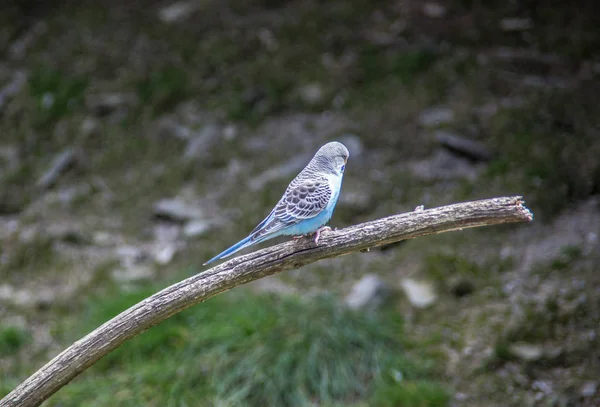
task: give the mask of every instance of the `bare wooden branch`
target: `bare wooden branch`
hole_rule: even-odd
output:
[[[418,209],[413,212],[388,217],[338,230],[322,233],[318,247],[310,238],[287,242],[235,258],[164,289],[123,312],[73,344],[36,372],[0,401],[0,407],[24,407],[37,406],[101,358],[131,338],[183,310],[239,285],[270,275],[318,261],[402,240],[467,228],[506,223],[532,221],[533,215],[523,204],[522,198],[518,196],[496,198],[450,205],[426,210]]]

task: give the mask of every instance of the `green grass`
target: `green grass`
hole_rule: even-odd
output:
[[[237,291],[231,294],[219,296],[173,317],[164,323],[133,339],[103,359],[81,377],[50,399],[48,406],[126,406],[134,400],[136,405],[176,406],[219,405],[230,406],[306,406],[315,403],[353,403],[373,399],[373,405],[442,406],[449,396],[444,387],[432,380],[431,362],[408,356],[403,346],[402,324],[397,315],[376,315],[347,310],[330,297],[317,297],[306,300],[294,297],[256,296],[244,291]],[[83,335],[127,307],[150,294],[151,290],[144,289],[128,294],[122,293],[109,299],[95,298],[86,306],[77,335]]]
[[[62,72],[44,68],[38,68],[33,71],[29,79],[29,87],[31,95],[35,98],[37,105],[37,111],[35,115],[36,122],[41,129],[59,119],[72,113],[83,105],[84,94],[85,90],[88,85],[88,79],[83,77],[75,76],[70,76]]]
[[[21,328],[10,326],[4,326],[0,325],[0,357],[9,356],[14,354],[31,341],[31,336],[29,332]]]

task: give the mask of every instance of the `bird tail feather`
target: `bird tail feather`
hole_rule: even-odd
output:
[[[244,249],[244,248],[260,242],[262,240],[256,240],[252,241],[252,234],[222,252],[208,261],[202,265],[206,265],[220,259],[225,258],[235,253],[240,250]]]

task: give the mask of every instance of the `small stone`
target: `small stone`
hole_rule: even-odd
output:
[[[98,133],[100,125],[99,124],[97,120],[91,117],[86,117],[81,124],[80,128],[80,132],[81,134],[84,138]]]
[[[140,248],[133,246],[121,246],[116,249],[115,254],[120,258],[122,263],[128,268],[134,265],[143,261],[146,255]]]
[[[173,259],[176,253],[177,253],[177,249],[175,245],[167,243],[161,243],[157,248],[153,255],[155,262],[160,265],[166,265],[170,263]]]
[[[230,141],[234,140],[237,136],[238,132],[237,126],[233,124],[229,124],[224,127],[222,132],[223,136],[223,137],[226,141]]]
[[[542,347],[538,345],[521,342],[517,343],[514,343],[509,346],[509,352],[514,356],[526,362],[532,362],[540,360],[544,354]]]
[[[8,99],[15,95],[19,93],[23,87],[27,82],[27,75],[21,71],[17,71],[14,76],[12,80],[5,86],[0,90],[0,110],[7,103]]]
[[[501,20],[500,25],[501,29],[505,31],[522,31],[530,29],[533,27],[533,21],[528,18],[505,18]]]
[[[199,219],[203,217],[203,211],[200,207],[186,203],[186,202],[179,198],[174,198],[170,199],[163,199],[155,203],[154,208],[154,216],[168,220],[178,222],[183,222],[194,219]]]
[[[77,155],[76,150],[72,148],[68,148],[55,157],[47,171],[41,176],[37,182],[37,187],[44,189],[48,188],[55,184],[58,178],[65,172],[72,167],[73,167],[77,160]]]
[[[151,269],[147,266],[142,265],[130,266],[132,267],[118,269],[114,270],[111,274],[113,278],[117,281],[122,282],[131,282],[148,280],[153,277],[153,273]]]
[[[457,156],[446,150],[438,149],[432,157],[424,160],[415,161],[407,163],[407,167],[414,177],[428,181],[445,180],[462,179],[475,180],[482,168],[481,165],[477,166],[468,160]]]
[[[582,397],[587,398],[593,397],[596,393],[598,388],[598,383],[594,381],[589,381],[585,383],[584,383],[582,387],[581,386],[580,394]]]
[[[423,12],[427,17],[434,18],[440,18],[445,16],[447,11],[446,7],[438,3],[432,2],[428,2],[423,5]]]
[[[443,130],[435,131],[436,140],[443,146],[452,152],[454,152],[473,160],[478,161],[488,161],[494,158],[492,154],[484,144],[474,140],[469,139],[449,131]]]
[[[447,107],[442,106],[438,106],[423,110],[420,114],[418,120],[420,125],[424,127],[435,127],[441,125],[450,123],[454,121],[454,114],[453,110]]]
[[[218,142],[222,133],[221,127],[215,124],[208,124],[189,138],[189,141],[185,149],[184,158],[188,160],[204,156],[210,153],[212,146]]]
[[[211,225],[208,221],[202,220],[191,220],[185,224],[183,229],[183,233],[186,237],[191,238],[197,237],[205,234],[211,229]]]
[[[92,242],[96,245],[101,246],[109,246],[114,244],[115,242],[114,237],[111,233],[103,231],[98,231],[93,234],[92,238]]]
[[[317,106],[324,102],[323,101],[325,93],[322,86],[317,83],[312,83],[302,86],[299,90],[299,94],[301,99],[306,105],[311,106]]]
[[[136,105],[138,101],[137,96],[132,93],[104,93],[100,94],[95,94],[87,96],[85,103],[87,108],[94,112],[97,116],[105,116],[121,109],[126,109]]]
[[[434,288],[430,283],[411,279],[404,279],[401,283],[402,288],[412,305],[418,308],[426,308],[434,304],[437,298]]]
[[[180,234],[180,226],[176,224],[166,222],[162,222],[154,226],[153,235],[154,233],[154,239],[159,242],[172,242],[177,240]]]
[[[159,10],[158,15],[159,19],[165,23],[172,23],[181,22],[185,20],[191,16],[194,11],[198,8],[198,1],[180,1],[172,4],[168,6],[164,7]]]
[[[373,274],[364,275],[357,283],[355,283],[350,292],[345,298],[345,302],[348,307],[353,309],[372,308],[376,308],[382,305],[382,304],[389,293],[387,286],[379,277]]]

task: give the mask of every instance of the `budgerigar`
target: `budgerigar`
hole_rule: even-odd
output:
[[[337,202],[341,188],[346,163],[349,156],[348,149],[342,144],[338,142],[330,142],[321,147],[303,170],[294,178],[277,204],[267,217],[245,238],[205,263],[206,264],[229,256],[244,248],[278,236],[285,235],[298,236],[315,234],[314,242],[318,245],[321,228],[330,220]]]

